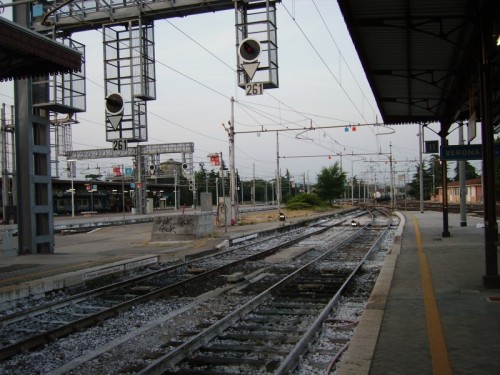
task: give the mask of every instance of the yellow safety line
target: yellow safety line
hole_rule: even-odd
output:
[[[426,255],[423,250],[422,239],[417,218],[413,217],[416,236],[416,241],[420,265],[423,291],[427,323],[429,341],[432,364],[433,374],[442,375],[452,374],[453,372],[449,361],[447,348],[442,328],[439,311],[436,302],[433,288],[431,275]]]

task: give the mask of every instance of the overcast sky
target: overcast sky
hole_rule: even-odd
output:
[[[328,0],[285,0],[277,6],[279,88],[266,90],[263,96],[245,96],[245,92],[237,87],[236,76],[235,16],[233,11],[210,13],[177,19],[155,21],[157,99],[148,103],[148,144],[195,142],[194,162],[196,171],[201,161],[210,169],[207,154],[223,151],[225,161],[229,162],[227,135],[222,125],[230,119],[230,98],[235,97],[236,167],[243,179],[252,179],[254,167],[256,178],[272,179],[276,170],[277,142],[275,130],[289,128],[339,126],[334,128],[311,131],[288,131],[279,133],[280,173],[288,172],[297,179],[302,180],[304,175],[313,183],[321,169],[339,160],[350,177],[352,168],[358,179],[372,179],[370,168],[378,171],[378,180],[388,179],[388,153],[392,150],[396,172],[400,175],[409,169],[412,175],[418,158],[418,125],[410,125],[389,127],[369,125],[382,121],[369,86],[336,1]],[[87,112],[78,115],[79,124],[73,125],[73,149],[110,148],[110,143],[106,142],[103,79],[102,35],[100,30],[74,34],[74,39],[86,45],[87,75]],[[114,164],[130,164],[130,160],[91,160],[84,164],[92,167],[99,165],[101,170],[110,171]],[[7,83],[0,83],[0,103],[13,104],[12,87]],[[427,140],[438,139],[430,130],[424,134]],[[162,161],[171,157],[179,161],[180,155],[162,155]],[[237,134],[260,129],[268,130],[262,133]],[[449,137],[454,144],[458,136],[456,131]],[[10,17],[8,11],[1,16]],[[356,125],[356,131],[348,125]]]

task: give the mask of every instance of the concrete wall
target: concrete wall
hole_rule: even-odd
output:
[[[203,213],[201,214],[192,214],[173,216],[172,215],[158,216],[154,219],[152,230],[151,241],[183,241],[196,239],[208,236],[214,231],[213,220],[213,216],[209,213]]]
[[[210,193],[204,192],[206,193],[200,193],[200,199],[201,211],[204,212],[212,212],[212,205],[213,207],[212,200],[212,194]]]

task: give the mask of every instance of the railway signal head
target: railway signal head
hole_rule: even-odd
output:
[[[118,93],[112,93],[106,97],[106,105],[105,103],[106,112],[110,115],[118,115],[123,113],[124,107],[124,101],[122,96]]]
[[[261,51],[261,47],[260,42],[252,38],[248,38],[243,40],[240,44],[238,48],[238,53],[241,59],[245,62],[253,62],[257,60],[259,56]]]

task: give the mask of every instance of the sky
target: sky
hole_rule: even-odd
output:
[[[419,159],[418,125],[384,126],[370,88],[336,1],[328,0],[283,0],[277,7],[279,88],[266,89],[261,96],[246,96],[244,90],[237,88],[235,22],[234,10],[155,21],[155,41],[157,92],[156,100],[148,102],[148,144],[195,142],[194,167],[198,171],[200,161],[210,170],[208,154],[222,152],[226,163],[229,163],[228,136],[222,124],[228,124],[231,114],[231,96],[234,100],[235,140],[235,166],[243,180],[254,178],[273,179],[277,169],[277,146],[279,146],[279,165],[282,176],[288,171],[296,180],[314,183],[322,168],[339,161],[349,177],[353,174],[357,179],[385,181],[389,180],[389,154],[392,153],[396,175],[406,174],[406,180],[412,177]],[[72,38],[86,45],[87,111],[78,115],[78,122],[72,128],[74,150],[112,147],[106,140],[105,125],[102,34],[99,30],[74,34]],[[110,173],[114,164],[132,164],[127,159],[111,160],[98,159],[78,163],[77,169],[100,167],[101,173]],[[12,86],[8,83],[0,83],[0,103],[13,104]],[[425,130],[425,140],[439,139],[431,130]],[[180,154],[161,155],[161,161],[171,158],[180,161]],[[291,129],[310,127],[323,128],[312,131]],[[456,132],[449,137],[456,144]],[[436,124],[429,127],[437,131],[440,127]],[[11,19],[8,10],[2,16]],[[277,138],[276,129],[281,129]]]

